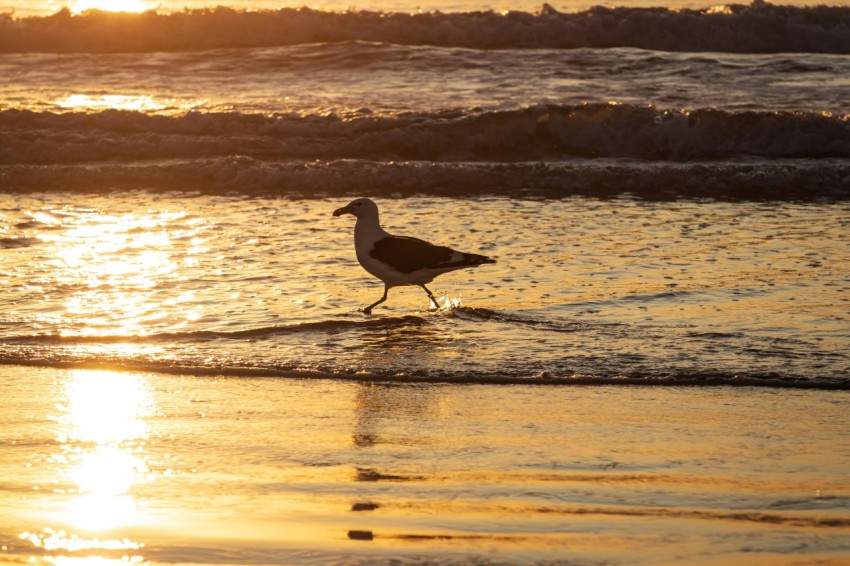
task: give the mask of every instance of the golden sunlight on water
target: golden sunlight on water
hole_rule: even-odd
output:
[[[175,112],[183,112],[191,110],[205,103],[205,101],[185,98],[180,99],[172,98],[156,98],[150,95],[130,94],[105,94],[97,95],[81,93],[74,93],[52,101],[58,108],[77,111],[100,111],[112,109],[117,110],[160,113],[168,111]]]
[[[83,110],[98,110],[111,109],[141,111],[154,111],[163,109],[165,105],[155,102],[153,98],[149,96],[117,95],[106,95],[94,96],[86,94],[72,94],[55,101],[58,106],[66,109]]]
[[[165,315],[155,300],[157,287],[164,282],[179,279],[178,270],[180,266],[172,257],[172,234],[168,229],[168,224],[182,217],[183,213],[171,212],[112,215],[93,212],[81,215],[69,230],[45,234],[43,239],[53,244],[51,257],[46,266],[51,278],[65,289],[74,289],[65,297],[63,318],[76,322],[74,327],[63,330],[62,334],[84,335],[119,334],[129,335],[144,334],[145,326]],[[201,316],[190,309],[184,313],[189,321]]]
[[[63,450],[52,458],[60,477],[55,479],[56,485],[67,487],[55,491],[71,496],[63,499],[46,515],[48,520],[62,525],[62,529],[47,527],[40,533],[24,532],[19,538],[50,552],[111,551],[138,551],[142,545],[127,539],[103,539],[89,535],[103,534],[128,525],[139,525],[145,522],[144,506],[131,494],[134,487],[149,480],[149,474],[144,455],[148,429],[144,419],[153,413],[153,403],[149,387],[142,375],[103,371],[76,370],[70,373],[56,406],[62,411],[56,418],[58,424],[57,439]],[[57,556],[55,564],[73,563],[88,564],[114,562],[96,555],[83,560]]]

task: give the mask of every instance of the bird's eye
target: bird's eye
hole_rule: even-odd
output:
[[[362,206],[362,203],[356,203],[357,206]]]

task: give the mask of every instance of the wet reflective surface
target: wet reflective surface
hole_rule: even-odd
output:
[[[849,551],[850,497],[844,480],[848,369],[846,203],[654,202],[625,199],[385,199],[380,202],[387,230],[494,256],[499,263],[440,277],[432,287],[443,307],[433,312],[419,288],[396,288],[371,317],[360,312],[382,289],[355,261],[351,219],[330,216],[346,199],[262,199],[139,193],[109,196],[56,194],[7,197],[0,202],[3,291],[0,302],[0,557],[8,563],[107,565],[128,564],[453,563],[554,563],[657,564],[660,548],[669,562],[796,564],[808,560],[837,565]]]
[[[260,199],[140,194],[107,197],[54,195],[6,197],[0,204],[4,294],[0,297],[0,356],[5,363],[92,364],[200,373],[332,376],[473,381],[480,379],[649,379],[672,383],[739,383],[742,377],[773,385],[848,387],[850,332],[847,320],[850,257],[844,242],[850,210],[846,204],[660,202],[585,199],[539,200],[417,198],[380,201],[387,230],[495,257],[499,263],[441,276],[431,285],[444,308],[429,312],[427,296],[417,287],[392,288],[388,300],[367,317],[358,311],[381,296],[382,284],[362,270],[354,258],[352,218],[330,216],[346,199]]]
[[[0,544],[3,563],[68,564],[237,564],[342,563],[413,564],[436,559],[443,563],[553,563],[563,559],[582,563],[637,564],[699,560],[708,564],[801,563],[839,564],[849,551],[850,494],[843,476],[850,462],[841,446],[846,435],[847,393],[737,388],[666,388],[415,385],[269,379],[206,378],[125,372],[43,369],[4,366],[0,368]]]

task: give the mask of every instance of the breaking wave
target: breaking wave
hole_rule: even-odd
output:
[[[330,336],[336,341],[374,335],[378,330],[423,333],[447,320],[477,324],[507,325],[538,333],[589,333],[602,335],[629,331],[627,325],[615,323],[592,323],[562,319],[551,319],[483,308],[457,307],[438,316],[413,315],[370,319],[338,319],[299,324],[224,331],[205,331],[169,332],[146,335],[67,336],[56,334],[14,335],[0,339],[0,364],[83,369],[101,369],[156,372],[165,374],[325,379],[367,382],[432,383],[570,386],[652,386],[681,387],[730,386],[831,390],[850,390],[850,383],[843,377],[800,375],[743,369],[737,373],[719,369],[660,369],[655,372],[628,366],[621,357],[594,358],[589,366],[576,359],[572,364],[548,363],[543,371],[535,363],[503,364],[498,369],[447,367],[348,365],[343,361],[337,364],[331,359],[313,362],[228,356],[225,352],[234,344],[266,350],[270,347],[256,342],[273,342],[281,337],[296,335],[321,341]],[[157,353],[149,356],[143,348],[134,353],[121,345],[152,346]],[[711,339],[726,343],[730,337],[697,335],[684,338]],[[204,345],[216,355],[200,354],[198,348]],[[162,355],[163,346],[171,354]]]
[[[339,194],[367,190],[372,194],[439,194],[448,196],[534,192],[548,196],[630,194],[649,197],[848,198],[850,187],[850,116],[810,112],[736,112],[708,109],[686,111],[622,104],[588,104],[580,105],[539,105],[516,110],[458,110],[378,115],[363,111],[348,115],[291,114],[197,113],[169,116],[117,110],[57,113],[11,109],[0,112],[0,181],[12,190],[107,190],[113,187],[248,194]]]
[[[61,191],[108,192],[117,187],[127,190],[147,190],[254,196],[288,195],[302,197],[367,194],[382,198],[425,194],[450,197],[477,196],[513,196],[558,198],[572,196],[606,197],[626,194],[647,199],[704,198],[743,200],[845,200],[850,198],[850,163],[846,160],[789,160],[730,163],[715,162],[681,163],[660,162],[652,163],[601,160],[564,162],[480,163],[381,162],[358,160],[335,160],[327,162],[278,162],[235,156],[219,158],[171,161],[166,163],[107,163],[67,165],[0,165],[0,179],[9,191]],[[0,242],[0,248],[33,245],[34,241],[24,241],[18,238]]]
[[[328,379],[361,382],[473,384],[565,386],[635,386],[658,387],[754,387],[788,389],[836,390],[850,391],[850,384],[846,380],[825,378],[810,378],[769,373],[726,373],[719,371],[698,371],[659,375],[635,373],[618,373],[604,374],[557,372],[536,373],[510,369],[500,372],[427,370],[417,369],[402,372],[397,369],[363,368],[354,371],[346,367],[285,364],[264,366],[232,365],[221,363],[197,364],[183,364],[145,359],[115,359],[103,360],[96,357],[70,359],[61,355],[47,356],[11,355],[0,352],[0,365],[51,367],[66,369],[98,369],[118,371],[138,371],[180,375],[239,377],[250,378],[283,378]]]
[[[850,116],[818,112],[725,111],[716,109],[668,110],[647,106],[612,104],[540,105],[514,110],[458,110],[410,112],[392,115],[374,115],[366,110],[347,115],[302,114],[188,113],[176,116],[151,115],[135,111],[109,110],[90,113],[58,113],[11,109],[0,112],[0,163],[54,164],[122,160],[184,159],[239,155],[268,160],[320,160],[341,159],[456,161],[516,161],[536,159],[622,157],[656,160],[726,159],[736,157],[803,158],[850,158]]]
[[[537,13],[511,12],[432,13],[331,12],[303,8],[272,11],[239,11],[225,7],[160,14],[153,11],[141,14],[113,13],[93,11],[74,16],[66,9],[50,16],[15,19],[9,14],[0,16],[0,52],[145,52],[271,46],[356,40],[404,44],[483,48],[533,48],[628,47],[670,51],[718,51],[742,53],[796,52],[850,53],[850,7],[798,7],[774,5],[758,0],[749,5],[731,5],[702,10],[655,8],[597,7],[578,13],[561,13],[546,5]]]
[[[98,344],[155,342],[179,340],[200,341],[219,339],[239,340],[268,338],[282,335],[313,332],[338,332],[355,329],[359,330],[393,328],[422,325],[426,322],[424,318],[412,315],[400,317],[393,317],[362,320],[344,320],[322,321],[284,326],[265,327],[231,331],[206,330],[202,331],[169,332],[123,336],[119,335],[78,335],[46,334],[11,336],[0,339],[0,344],[31,343],[56,344]]]

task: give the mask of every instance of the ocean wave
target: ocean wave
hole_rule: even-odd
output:
[[[286,335],[310,333],[327,333],[334,334],[353,331],[402,329],[427,325],[429,321],[426,317],[414,315],[359,319],[334,319],[294,324],[232,330],[202,330],[123,335],[99,334],[31,334],[11,335],[0,338],[0,344],[114,344],[121,343],[130,344],[179,341],[198,342],[218,339],[229,340],[254,340]],[[478,307],[455,307],[446,312],[447,317],[480,322],[492,322],[532,327],[536,329],[558,332],[570,332],[584,328],[586,324],[580,323],[543,319]]]
[[[562,320],[554,320],[506,312],[480,307],[461,307],[450,310],[449,316],[459,319],[482,322],[498,323],[531,328],[537,330],[562,333],[579,332],[588,328],[587,323]],[[598,327],[602,326],[610,328],[624,326],[619,323],[594,323]]]
[[[426,319],[414,315],[359,320],[327,320],[289,325],[242,329],[229,331],[225,330],[205,330],[126,335],[96,335],[52,334],[14,335],[0,338],[0,344],[93,344],[142,343],[168,341],[190,341],[194,342],[221,339],[239,340],[268,338],[282,335],[313,332],[334,333],[354,330],[400,328],[425,324]]]
[[[799,7],[774,5],[758,0],[749,5],[730,5],[701,10],[657,8],[597,7],[578,13],[561,13],[546,5],[536,14],[520,12],[420,13],[409,14],[359,11],[331,12],[305,8],[270,11],[240,11],[225,7],[160,14],[153,11],[137,14],[90,11],[74,16],[66,9],[47,17],[14,18],[8,14],[0,16],[0,52],[145,52],[270,46],[355,40],[404,44],[483,48],[564,48],[625,46],[668,51],[719,51],[745,53],[794,52],[850,53],[850,7]]]
[[[276,346],[295,341],[318,344],[327,342],[360,344],[376,335],[423,336],[447,324],[461,323],[478,327],[504,325],[545,340],[550,336],[594,336],[602,340],[630,336],[632,340],[648,340],[645,330],[616,322],[578,320],[473,307],[458,307],[433,315],[412,315],[381,318],[341,317],[309,323],[228,330],[203,330],[155,333],[144,335],[103,335],[19,334],[0,338],[0,364],[81,369],[102,369],[153,372],[169,374],[244,377],[331,379],[361,382],[373,382],[580,386],[608,385],[690,387],[721,386],[840,390],[850,390],[850,383],[843,374],[808,375],[748,368],[737,371],[717,368],[668,366],[662,359],[646,365],[641,355],[634,358],[615,352],[571,357],[544,363],[524,358],[497,364],[431,364],[409,363],[375,364],[366,359],[353,363],[350,356],[312,356],[306,351],[294,357],[259,354],[273,352]],[[713,347],[733,341],[729,348],[739,349],[741,340],[752,346],[761,343],[759,337],[683,334],[684,339],[710,340]],[[257,348],[256,356],[244,354]]]
[[[136,111],[114,110],[58,113],[11,109],[0,111],[0,164],[61,164],[124,161],[191,159],[240,156],[269,161],[363,159],[385,161],[475,162],[490,161],[504,162],[568,158],[628,158],[681,161],[746,157],[787,158],[850,158],[850,116],[818,112],[725,111],[716,109],[670,110],[638,105],[610,104],[538,105],[512,110],[463,109],[379,115],[364,110],[348,115],[291,113],[264,115],[235,112],[207,113],[191,112],[177,116],[152,115]]]
[[[850,161],[845,159],[675,163],[614,160],[578,160],[562,162],[474,163],[392,162],[360,160],[304,161],[271,161],[234,156],[221,158],[160,162],[41,165],[0,165],[0,186],[6,192],[55,191],[108,192],[118,189],[225,195],[307,197],[369,195],[382,198],[422,195],[453,197],[502,196],[536,198],[562,198],[572,196],[609,197],[625,195],[652,200],[668,200],[682,198],[708,198],[726,200],[822,200],[838,201],[850,199]],[[22,242],[10,238],[4,247],[36,245],[34,240]]]
[[[64,354],[35,356],[0,354],[0,365],[96,370],[147,372],[173,375],[212,376],[244,378],[326,379],[366,383],[383,382],[418,384],[423,383],[473,385],[592,386],[697,387],[750,387],[790,389],[832,390],[849,391],[850,383],[846,379],[828,378],[813,378],[759,372],[727,373],[719,371],[699,371],[658,374],[627,373],[597,374],[558,372],[529,372],[505,370],[497,373],[484,371],[408,370],[369,368],[364,367],[352,371],[350,367],[285,365],[273,366],[232,365],[220,363],[190,365],[149,360],[119,359],[100,360],[95,356],[70,359]]]

